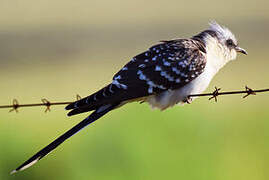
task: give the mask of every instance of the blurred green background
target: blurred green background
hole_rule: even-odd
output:
[[[162,1],[150,0],[144,1],[140,0],[132,1],[115,0],[111,1],[83,0],[72,1],[68,0],[43,1],[39,0],[18,1],[0,0],[0,104],[10,104],[13,98],[17,98],[21,104],[39,102],[42,97],[52,101],[73,101],[77,93],[84,97],[106,85],[118,70],[135,55],[145,50],[160,40],[191,36],[208,27],[207,23],[214,19],[230,28],[238,38],[241,46],[249,52],[248,56],[239,55],[236,61],[229,63],[214,79],[207,91],[212,91],[215,86],[222,87],[222,90],[240,90],[246,85],[252,88],[269,88],[268,34],[269,30],[269,2],[265,0],[252,1],[248,0],[202,1],[190,1],[170,0]],[[244,99],[239,95],[219,97],[219,102],[208,101],[207,97],[198,99],[190,105],[176,106],[165,111],[153,110],[146,104],[132,103],[112,112],[74,136],[34,166],[24,171],[11,176],[9,172],[50,142],[84,118],[87,114],[68,118],[62,106],[52,107],[52,112],[45,114],[42,108],[27,108],[19,109],[19,113],[8,113],[7,109],[0,110],[0,180],[17,179],[49,179],[92,179],[96,180],[105,179],[114,180],[127,179],[133,180],[144,179],[229,180],[269,180],[269,117],[268,108],[269,93],[264,93]]]

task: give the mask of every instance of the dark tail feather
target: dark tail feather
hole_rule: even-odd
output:
[[[38,152],[33,156],[17,168],[10,173],[12,174],[18,172],[16,171],[21,171],[31,166],[41,159],[57,147],[62,143],[73,135],[75,134],[85,127],[98,119],[107,113],[112,110],[117,106],[120,104],[118,103],[116,104],[110,105],[104,105],[95,110],[92,114],[75,126],[66,132],[51,143],[44,148]]]
[[[111,91],[109,91],[109,87],[111,86],[110,90],[113,90],[116,91],[116,86],[111,84],[94,93],[89,96],[86,97],[72,103],[71,103],[64,108],[67,110],[68,110],[80,108],[86,108],[95,109],[95,108],[104,104],[106,104],[102,102],[102,100],[107,99],[106,97],[110,97],[112,95]],[[108,98],[109,99],[111,98]]]
[[[127,91],[120,87],[112,83],[92,94],[91,95],[69,104],[64,108],[67,110],[73,110],[68,114],[69,116],[77,114],[84,112],[91,111],[96,109],[100,107],[104,104],[114,103],[121,102],[128,99],[125,98],[130,96],[128,96],[128,91]]]

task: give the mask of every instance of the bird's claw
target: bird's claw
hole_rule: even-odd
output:
[[[184,101],[184,103],[191,104],[193,100],[193,98],[191,97],[187,97]]]

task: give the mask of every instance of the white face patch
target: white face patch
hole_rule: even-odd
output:
[[[218,37],[223,40],[225,40],[232,39],[235,44],[237,44],[237,41],[233,33],[227,28],[218,24],[217,22],[213,21],[209,23],[210,26],[209,30],[211,30],[217,33]]]
[[[238,45],[237,39],[236,39],[234,35],[229,29],[225,27],[220,25],[214,21],[210,23],[210,26],[208,30],[214,31],[216,33],[217,37],[218,38],[209,38],[212,36],[205,38],[208,49],[207,51],[219,51],[214,53],[218,56],[219,59],[223,59],[222,62],[216,63],[218,62],[214,62],[215,64],[219,64],[216,66],[221,66],[221,67],[227,63],[228,61],[233,60],[235,59],[237,54],[235,50],[227,45],[227,41],[230,40],[232,41],[235,46]]]

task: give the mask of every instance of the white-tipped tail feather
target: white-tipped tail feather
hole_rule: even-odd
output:
[[[66,140],[78,132],[85,127],[98,119],[113,109],[119,104],[117,102],[116,104],[110,105],[104,105],[100,107],[89,116],[78,124],[59,137],[51,143],[41,150],[34,155],[17,168],[15,170],[11,171],[11,174],[13,174],[19,171],[21,171],[28,168],[33,165],[48,154],[49,153],[61,144]]]

